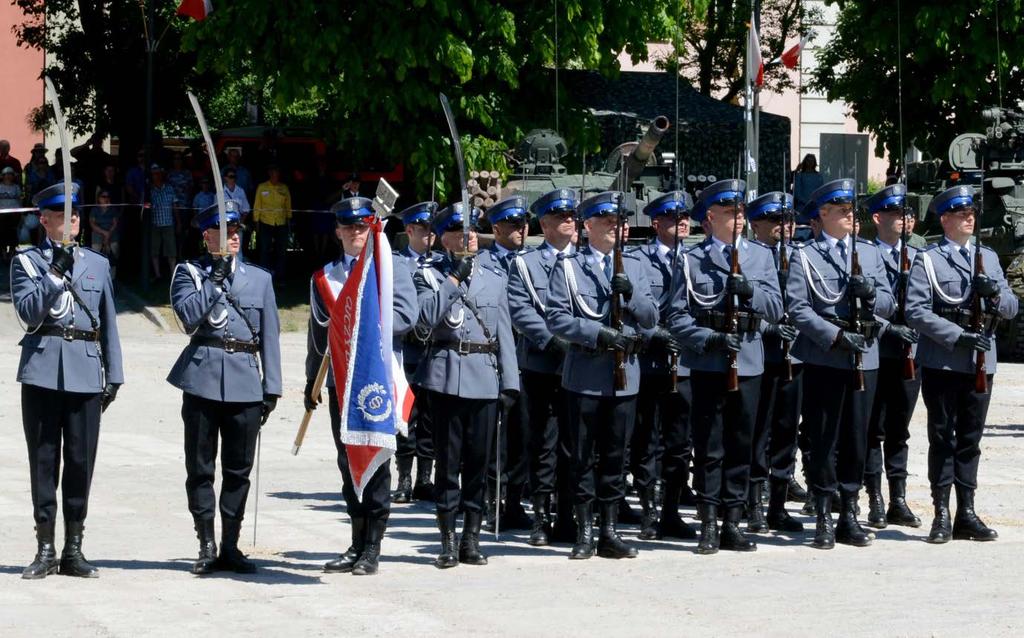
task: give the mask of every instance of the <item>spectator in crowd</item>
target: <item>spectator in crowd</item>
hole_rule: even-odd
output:
[[[242,226],[241,235],[241,245],[239,251],[239,257],[244,260],[244,254],[247,250],[249,246],[248,242],[252,233],[247,227],[248,221],[251,211],[248,198],[245,191],[237,179],[238,174],[237,171],[229,166],[224,172],[223,177],[223,182],[224,196],[226,201],[233,201],[237,204],[241,219]]]
[[[110,261],[111,279],[116,278],[116,270],[119,254],[119,223],[121,212],[120,208],[112,205],[112,194],[104,188],[98,188],[96,197],[97,202],[90,215],[89,220],[92,230],[91,248],[107,256]]]
[[[127,172],[125,176],[125,187],[126,203],[142,205],[145,201],[146,183],[145,153],[144,149],[139,149],[136,154],[136,163]]]
[[[96,187],[96,201],[98,201],[98,195],[100,191],[106,191],[110,199],[110,204],[116,206],[123,204],[123,188],[120,182],[116,166],[113,162],[109,162],[103,167],[99,181]]]
[[[25,172],[25,199],[30,200],[36,193],[49,186],[56,183],[56,177],[47,160],[45,153],[45,149],[39,153],[33,152],[32,160]]]
[[[20,181],[19,178],[22,172],[22,165],[20,161],[14,157],[10,155],[10,145],[9,141],[0,139],[0,170],[9,167],[13,169],[15,173],[16,181]]]
[[[104,135],[96,131],[85,143],[71,149],[71,156],[76,160],[75,167],[75,174],[83,181],[86,188],[82,191],[85,196],[87,205],[95,203],[95,190],[101,181],[104,167],[113,161],[113,157],[103,149]]]
[[[794,186],[793,190],[794,204],[796,210],[801,211],[813,192],[823,185],[823,177],[817,170],[817,162],[815,154],[807,154],[803,159],[794,175]]]
[[[343,186],[343,192],[342,197],[344,198],[360,196],[361,179],[357,172],[353,172],[350,176],[348,181]]]
[[[272,165],[282,170],[276,131],[273,129],[269,128],[264,131],[261,142],[255,153],[256,164],[252,167],[257,175],[266,174]]]
[[[16,209],[21,207],[23,199],[22,194],[22,188],[17,179],[17,174],[14,168],[9,165],[0,169],[0,255],[6,261],[10,259],[17,247],[18,241],[18,229],[21,216],[17,213],[10,213],[4,211],[7,209]]]
[[[180,260],[189,247],[188,237],[191,229],[191,221],[195,212],[188,207],[192,199],[193,182],[192,173],[184,166],[184,156],[179,150],[172,155],[172,166],[167,175],[167,181],[174,189],[178,206],[175,210],[177,254]]]
[[[170,277],[176,264],[176,244],[174,210],[176,206],[180,205],[173,187],[165,181],[166,177],[163,167],[157,164],[152,164],[150,172],[151,185],[150,189],[151,223],[151,255],[154,281],[161,279],[160,258],[167,258],[168,268],[167,272]]]
[[[197,192],[192,201],[192,208],[196,211],[201,211],[216,203],[216,195],[213,189],[212,179],[208,176],[203,176],[199,181],[201,189]]]
[[[313,267],[320,267],[329,260],[334,258],[333,250],[335,245],[333,231],[337,223],[335,214],[330,211],[331,207],[341,196],[337,188],[337,182],[333,180],[325,158],[319,156],[317,174],[312,182],[313,196],[311,200],[313,209],[318,212],[311,213],[311,228],[313,255]]]
[[[253,207],[253,219],[257,226],[257,240],[260,264],[270,270],[275,277],[275,281],[281,281],[284,276],[286,251],[289,238],[289,225],[292,215],[291,195],[287,185],[280,181],[280,169],[272,164],[267,168],[268,180],[258,186]]]
[[[227,163],[222,169],[222,175],[226,175],[228,172],[233,170],[236,176],[236,183],[245,193],[247,200],[253,196],[255,183],[254,185],[250,170],[240,164],[241,152],[239,148],[232,147],[227,150]]]

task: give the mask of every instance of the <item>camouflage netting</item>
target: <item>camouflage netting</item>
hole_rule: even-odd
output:
[[[609,79],[594,71],[560,71],[560,80],[575,103],[589,109],[597,116],[603,131],[603,149],[610,150],[623,141],[636,139],[637,131],[635,117],[646,123],[660,114],[674,120],[676,106],[676,80],[670,72],[622,72],[616,79]],[[685,173],[692,175],[713,175],[719,179],[734,177],[744,144],[744,109],[701,95],[684,81],[679,82],[680,152]],[[783,157],[790,149],[790,118],[762,112],[760,118],[760,189],[761,193],[780,189]],[[659,151],[674,151],[675,132],[671,128],[659,147]],[[794,165],[792,158],[787,158],[787,164]]]

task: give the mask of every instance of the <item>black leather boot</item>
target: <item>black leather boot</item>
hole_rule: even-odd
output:
[[[791,485],[791,481],[772,478],[769,483],[770,491],[767,521],[768,528],[775,531],[790,532],[794,533],[803,532],[803,525],[789,514],[785,507],[787,500],[787,493]]]
[[[574,505],[573,510],[575,515],[576,529],[576,538],[569,557],[571,559],[589,559],[594,555],[595,551],[592,534],[593,522],[593,515],[592,504],[585,504],[583,505]]]
[[[766,533],[769,528],[765,519],[764,498],[764,482],[754,482],[749,485],[747,506],[748,516],[747,531],[754,534]]]
[[[220,552],[217,562],[217,569],[224,571],[231,571],[241,574],[251,574],[257,571],[255,563],[249,560],[238,548],[238,543],[241,527],[241,520],[224,518],[222,522],[222,536]]]
[[[881,488],[881,474],[871,474],[864,477],[865,488],[868,496],[869,508],[868,512],[867,525],[879,529],[883,529],[887,527],[887,522],[885,504]]]
[[[833,549],[835,545],[835,533],[831,509],[832,494],[818,494],[814,496],[813,508],[817,513],[815,536],[812,543],[812,546],[819,549]]]
[[[950,493],[950,485],[939,487],[933,487],[931,491],[934,508],[934,516],[933,521],[927,542],[934,544],[943,544],[948,542],[952,537],[952,527],[951,516],[949,507]]]
[[[411,502],[412,496],[412,478],[411,474],[412,466],[412,457],[399,457],[395,460],[398,473],[397,488],[393,494],[391,499],[393,503],[402,504]]]
[[[577,539],[577,526],[574,517],[574,509],[572,503],[572,495],[560,489],[556,494],[557,513],[554,522],[549,539],[551,543],[575,543]]]
[[[70,576],[90,578],[98,577],[98,570],[87,561],[82,552],[81,548],[83,539],[84,525],[82,521],[72,522],[65,521],[65,543],[62,553],[58,573]]]
[[[488,561],[486,557],[481,553],[479,542],[479,538],[482,520],[482,515],[478,512],[465,511],[464,516],[464,523],[462,536],[460,541],[458,558],[459,562],[471,565],[486,565]]]
[[[808,497],[808,491],[803,488],[795,477],[795,476],[789,478],[788,483],[788,500],[791,502],[804,503]]]
[[[367,526],[367,518],[360,516],[352,516],[351,521],[351,533],[352,541],[350,547],[341,555],[336,559],[325,564],[323,571],[333,573],[346,573],[351,571],[365,549]]]
[[[377,573],[381,546],[388,520],[388,515],[386,514],[381,517],[369,520],[367,525],[364,549],[351,570],[353,575],[372,575]]]
[[[458,565],[458,558],[456,552],[456,543],[455,536],[456,516],[456,512],[437,512],[436,516],[441,538],[441,552],[435,560],[435,566],[442,569],[452,568]]]
[[[533,521],[522,506],[522,500],[523,486],[516,486],[510,485],[506,491],[506,496],[503,510],[501,516],[501,528],[509,530],[522,530],[531,529],[533,525]]]
[[[57,572],[59,566],[54,543],[55,522],[51,521],[46,523],[37,524],[35,528],[37,540],[37,552],[31,564],[24,569],[22,575],[22,579],[40,579]]]
[[[417,467],[415,484],[412,491],[412,498],[415,500],[428,501],[433,501],[434,484],[432,480],[433,460],[422,457],[417,457],[416,463]]]
[[[993,541],[998,538],[998,534],[995,530],[988,527],[976,514],[974,510],[974,490],[957,484],[955,488],[957,499],[957,511],[953,522],[952,537],[958,540]]]
[[[906,501],[906,480],[902,478],[889,480],[889,489],[890,501],[886,516],[887,521],[891,524],[896,525],[917,528],[922,525],[921,519],[915,515],[910,509]]]
[[[696,551],[699,554],[714,554],[719,551],[720,541],[718,525],[718,513],[717,506],[706,504],[699,506],[701,521],[700,539]]]
[[[658,539],[673,537],[688,540],[696,540],[697,532],[680,517],[678,509],[683,492],[683,484],[671,481],[666,483],[664,500],[658,527]]]
[[[600,557],[617,559],[626,558],[635,558],[639,552],[635,547],[624,542],[617,532],[617,515],[619,507],[617,503],[607,504],[602,502],[601,509],[601,523],[597,547],[597,553]]]
[[[195,519],[194,524],[199,542],[199,552],[197,560],[193,564],[191,572],[197,575],[206,575],[214,573],[217,556],[217,547],[215,533],[215,523],[214,519]]]
[[[835,533],[835,540],[840,543],[860,547],[869,546],[872,542],[872,537],[862,528],[857,519],[857,510],[858,492],[843,492],[841,496],[841,511]]]
[[[640,493],[640,500],[642,511],[642,518],[638,535],[641,540],[653,540],[659,537],[659,513],[656,495],[656,485],[653,483]]]
[[[531,546],[546,546],[550,544],[551,526],[551,494],[533,494],[533,526],[528,542]]]
[[[720,549],[725,550],[744,552],[749,552],[756,551],[757,547],[755,542],[751,540],[741,531],[740,526],[743,510],[743,506],[735,506],[727,509],[725,519],[723,522],[720,534]]]
[[[801,514],[812,516],[817,514],[817,499],[814,495],[813,491],[808,487],[807,492],[808,494],[801,509]]]

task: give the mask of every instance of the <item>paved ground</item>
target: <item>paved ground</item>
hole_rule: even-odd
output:
[[[252,548],[253,493],[244,538],[261,569],[259,575],[194,578],[187,570],[197,548],[185,502],[180,397],[163,379],[185,341],[181,335],[159,333],[139,315],[123,313],[120,318],[129,381],[104,420],[85,545],[86,555],[103,570],[101,578],[89,582],[56,576],[32,583],[20,580],[20,571],[35,553],[26,462],[20,423],[19,385],[15,381],[19,332],[9,303],[0,305],[0,441],[0,627],[0,635],[118,636],[250,633],[258,635],[591,635],[865,635],[1020,635],[1024,626],[1024,607],[1018,589],[1024,569],[1024,491],[1019,488],[1024,451],[1024,365],[1000,368],[988,433],[984,440],[978,509],[1000,532],[1000,541],[989,544],[957,542],[936,548],[921,542],[928,530],[884,529],[873,547],[820,552],[807,547],[809,535],[762,537],[757,554],[696,556],[693,543],[641,543],[640,558],[630,561],[568,561],[568,547],[532,549],[521,534],[485,544],[491,565],[440,571],[430,565],[439,545],[430,510],[420,505],[395,507],[380,574],[370,578],[323,574],[319,567],[348,544],[326,412],[318,413],[302,454],[293,458],[289,451],[301,410],[303,334],[284,335],[285,396],[264,432],[257,546]],[[922,407],[912,427],[910,497],[914,510],[931,520],[925,478],[925,435]]]

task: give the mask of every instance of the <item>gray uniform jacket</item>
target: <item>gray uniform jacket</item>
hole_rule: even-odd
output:
[[[765,352],[764,359],[766,364],[782,365],[785,361],[783,350],[783,341],[777,337],[765,335],[769,322],[762,320],[761,329]],[[757,240],[752,242],[765,247],[772,255],[774,266],[778,274],[779,262],[779,253],[776,246],[770,246]],[[800,244],[788,243],[786,247],[787,262],[791,262],[793,253],[796,249],[800,248]],[[791,342],[790,355],[791,363],[795,365],[802,362],[793,354]],[[783,313],[788,305],[788,300],[784,300]],[[780,288],[784,285],[780,279]]]
[[[596,349],[599,328],[609,325],[608,316],[611,303],[610,285],[597,256],[589,246],[584,250],[571,256],[558,259],[550,275],[546,318],[547,326],[552,333],[585,348]],[[575,348],[566,355],[562,373],[562,386],[569,391],[590,395],[605,396],[625,396],[637,394],[640,380],[638,356],[633,354],[626,357],[626,389],[614,391],[614,355],[610,352],[589,352]],[[632,299],[622,305],[623,334],[636,335],[641,330],[655,327],[658,319],[658,308],[652,296],[644,267],[636,256],[623,253],[623,269],[633,287]],[[571,292],[567,275],[570,267],[577,287]]]
[[[651,294],[659,309],[659,318],[658,325],[667,326],[669,311],[671,304],[671,295],[681,286],[685,287],[680,261],[686,257],[680,240],[680,253],[676,260],[676,270],[674,283],[671,262],[671,247],[664,257],[659,254],[657,239],[630,251],[644,266],[651,290]],[[670,356],[665,352],[642,352],[639,357],[641,375],[653,374],[662,376],[670,374]],[[677,377],[689,377],[690,371],[682,362],[682,355],[677,360]],[[654,331],[654,328],[641,330],[646,348]]]
[[[842,369],[854,369],[854,356],[850,352],[831,348],[841,328],[828,320],[849,320],[849,298],[845,290],[850,270],[850,255],[843,264],[837,248],[831,248],[823,233],[820,237],[807,243],[793,254],[787,287],[791,319],[801,332],[792,349],[805,363]],[[876,246],[864,240],[858,240],[857,249],[863,276],[874,285],[876,294],[874,313],[876,318],[889,318],[895,310],[895,301]],[[864,370],[878,369],[878,342],[873,339],[868,341],[868,351],[861,356]],[[829,301],[838,296],[838,301]]]
[[[479,251],[477,259],[480,264],[493,270],[499,271],[507,276],[509,272],[510,265],[517,253],[500,248],[497,244],[493,244],[486,249]]]
[[[393,306],[392,315],[393,351],[398,358],[399,362],[403,362],[402,337],[411,330],[416,320],[418,311],[416,292],[406,259],[393,252],[392,256],[393,272]],[[311,317],[308,323],[307,340],[307,352],[305,366],[307,380],[315,378],[324,355],[327,351],[330,313],[329,303],[324,299],[315,283],[315,279],[311,277],[310,286]],[[336,296],[340,291],[354,262],[354,258],[348,258],[343,266],[340,258],[325,266],[336,286],[331,288]],[[335,387],[332,365],[325,381],[326,387]]]
[[[421,257],[413,253],[410,248],[406,247],[394,254],[399,258],[394,262],[396,271],[400,265],[404,265],[409,275],[409,285],[412,290],[413,302],[416,306],[413,319],[413,326],[418,315],[418,302],[413,281],[418,270],[425,268],[430,261],[441,259],[441,254],[433,251],[426,255],[423,263],[419,262]],[[416,337],[416,332],[410,328],[406,333],[404,331],[401,351],[404,365],[408,367],[415,367],[423,356],[426,345],[424,341]],[[396,288],[398,283],[396,279]]]
[[[939,315],[944,312],[961,308],[969,312],[973,305],[970,293],[974,270],[973,265],[974,254],[973,241],[968,249],[969,260],[963,258],[956,244],[945,239],[919,252],[911,269],[907,309],[908,323],[921,333],[916,362],[923,367],[974,374],[975,358],[973,350],[956,346],[956,341],[965,330],[949,319]],[[1018,311],[1019,302],[1008,286],[995,251],[982,246],[983,263],[986,275],[998,283],[1001,291],[994,312],[1004,319],[1013,319]],[[992,346],[986,356],[986,369],[989,374],[996,372],[996,345],[993,337]],[[926,266],[930,262],[935,278],[930,277]],[[949,303],[961,299],[961,303]],[[936,284],[941,291],[935,290]]]
[[[555,374],[560,373],[564,358],[560,352],[550,352],[546,349],[553,335],[547,325],[545,318],[549,289],[549,278],[558,258],[554,249],[546,243],[536,249],[516,256],[509,268],[508,302],[512,324],[520,336],[517,349],[518,361],[521,369],[540,373]]]
[[[36,332],[42,326],[57,326],[89,331],[93,328],[87,312],[66,291],[66,283],[57,283],[49,273],[53,251],[47,239],[42,245],[20,250],[11,263],[11,293],[17,315],[26,326],[27,333],[20,342],[22,350],[17,377],[18,382],[54,390],[82,393],[97,393],[103,390],[105,383],[120,384],[124,382],[122,361],[108,261],[106,257],[85,248],[76,248],[74,254],[75,261],[70,274],[71,285],[98,323],[99,341],[66,340],[61,336],[44,336]]]
[[[709,238],[685,253],[687,261],[683,277],[687,282],[677,290],[669,311],[670,331],[681,339],[685,346],[680,357],[691,369],[709,372],[727,372],[729,366],[727,354],[720,350],[706,351],[707,340],[716,331],[712,328],[698,325],[698,316],[709,311],[724,314],[729,302],[724,290],[732,265],[717,242]],[[767,321],[777,322],[782,314],[781,294],[770,251],[763,246],[741,239],[739,246],[739,261],[742,274],[753,284],[754,296],[739,309],[745,312],[753,311]],[[744,333],[740,352],[737,357],[739,376],[756,376],[764,373],[764,350],[761,332],[755,329]]]
[[[255,354],[190,343],[186,346],[167,377],[168,382],[187,393],[215,401],[246,403],[262,401],[263,395],[282,396],[281,360],[279,339],[280,327],[271,274],[258,266],[234,260],[234,271],[225,281],[223,287],[216,286],[208,279],[212,258],[205,256],[199,260],[181,263],[176,267],[171,286],[171,301],[173,310],[187,333],[195,337],[230,339],[250,342],[259,337],[259,359]],[[236,301],[232,304],[227,295]]]
[[[416,371],[414,383],[429,390],[469,399],[497,399],[501,391],[520,391],[514,339],[509,314],[506,275],[491,266],[476,260],[473,272],[468,281],[457,285],[447,276],[452,264],[447,260],[416,273],[415,283],[419,298],[419,317],[416,329],[431,332],[431,342]],[[475,352],[459,353],[459,343],[466,345],[495,343],[498,352]]]
[[[899,296],[901,287],[900,276],[900,260],[898,254],[893,256],[890,249],[875,242],[883,262],[886,275],[898,307]],[[879,357],[890,359],[901,359],[905,356],[903,342],[894,336],[886,334],[890,321],[884,318],[879,318],[882,325],[879,341]],[[913,264],[919,250],[908,243],[907,249],[909,262]],[[913,344],[912,349],[912,355],[916,357],[917,344]],[[897,315],[894,310],[893,318]]]

